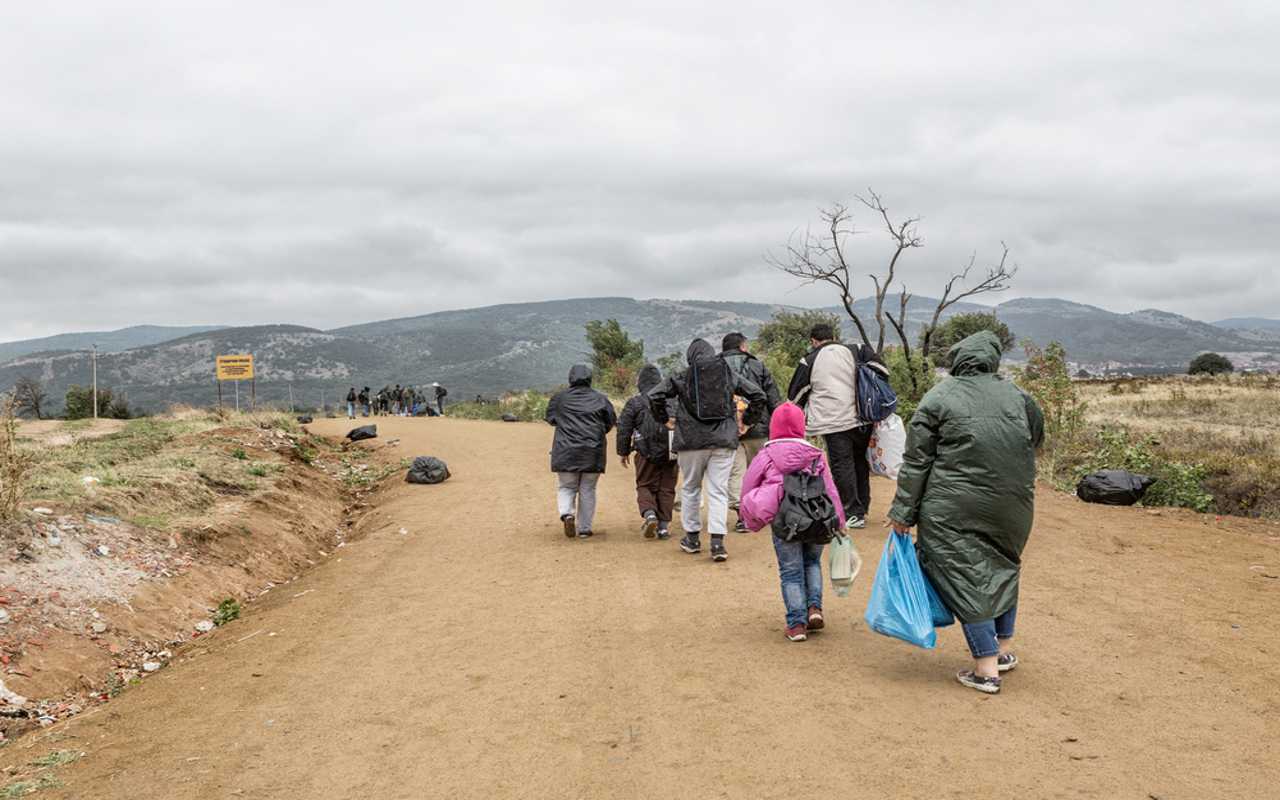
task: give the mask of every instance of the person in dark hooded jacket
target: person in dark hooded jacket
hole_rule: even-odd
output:
[[[591,388],[592,376],[589,366],[579,364],[572,367],[569,374],[569,388],[557,393],[549,402],[545,418],[556,429],[551,452],[551,469],[558,474],[558,508],[566,537],[588,538],[593,535],[592,524],[596,506],[596,490],[599,476],[606,471],[607,435],[617,423],[617,416],[612,404],[605,395]]]
[[[689,369],[666,378],[648,393],[651,412],[657,421],[665,424],[670,417],[666,401],[676,398],[673,446],[677,453],[679,468],[684,477],[681,492],[682,526],[686,534],[680,543],[681,549],[691,554],[700,552],[700,510],[703,480],[707,483],[708,505],[707,525],[712,537],[711,556],[716,561],[728,560],[723,541],[727,527],[728,505],[728,484],[739,439],[738,421],[732,410],[727,416],[711,419],[701,419],[694,413],[697,406],[696,388],[692,379],[696,364],[713,359],[724,371],[722,380],[733,395],[743,397],[752,409],[764,407],[769,401],[763,390],[743,375],[734,373],[708,342],[699,338],[691,343],[686,354]]]
[[[667,539],[673,510],[678,465],[669,448],[671,434],[667,427],[654,418],[650,409],[647,394],[663,380],[658,366],[649,363],[640,370],[637,380],[639,393],[628,400],[619,419],[617,437],[617,451],[624,468],[628,467],[631,455],[635,454],[637,501],[643,521],[641,530],[645,538]]]
[[[729,491],[729,508],[738,511],[743,479],[748,467],[768,439],[771,416],[782,400],[779,390],[769,369],[748,350],[748,339],[743,333],[735,332],[723,337],[721,357],[735,374],[742,375],[762,389],[766,394],[767,402],[763,408],[749,409],[744,412],[740,427],[739,444],[730,478]],[[746,533],[748,529],[740,515],[734,531]]]
[[[896,498],[889,513],[890,526],[903,533],[917,526],[920,564],[944,604],[960,619],[976,668],[956,674],[963,685],[991,694],[999,692],[1002,674],[1019,663],[1011,648],[1018,602],[1021,555],[1032,528],[1034,514],[1035,452],[1043,442],[1043,415],[1033,398],[997,375],[1002,351],[997,335],[983,330],[957,343],[949,352],[952,377],[926,393],[910,422]]]

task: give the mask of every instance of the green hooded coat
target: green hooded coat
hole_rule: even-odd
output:
[[[1002,351],[998,337],[983,330],[957,343],[951,350],[952,376],[925,395],[909,424],[904,460],[890,517],[899,523],[918,527],[918,546],[922,567],[946,604],[962,622],[972,623],[995,618],[1017,604],[1021,555],[1030,532],[1034,515],[1035,451],[1043,442],[1043,417],[1034,399],[997,375]]]

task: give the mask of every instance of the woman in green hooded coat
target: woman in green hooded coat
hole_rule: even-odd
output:
[[[1034,522],[1035,452],[1043,442],[1043,417],[1034,399],[997,375],[1002,353],[998,336],[984,330],[957,343],[949,352],[952,376],[925,395],[910,422],[896,498],[889,515],[892,528],[903,533],[918,527],[918,548],[922,567],[943,601],[960,620],[976,667],[956,675],[962,684],[991,694],[1000,691],[1000,674],[1018,665],[1011,646],[1017,609],[1021,555]]]

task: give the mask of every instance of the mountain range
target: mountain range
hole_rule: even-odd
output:
[[[75,334],[0,344],[0,386],[10,386],[21,374],[41,379],[56,411],[69,384],[90,382],[89,343],[98,343],[99,383],[124,393],[134,408],[155,411],[174,403],[211,404],[218,399],[212,364],[217,354],[253,353],[256,362],[258,403],[309,406],[339,401],[349,386],[422,385],[437,380],[449,388],[452,400],[527,388],[549,388],[563,383],[569,366],[588,357],[583,325],[590,320],[615,318],[633,337],[643,340],[650,360],[683,350],[696,335],[716,343],[726,333],[739,330],[751,337],[778,310],[797,310],[788,306],[740,302],[613,298],[589,298],[483,307],[366,323],[326,331],[295,325],[182,328],[140,326],[119,331]],[[1210,350],[1225,354],[1240,366],[1280,366],[1280,322],[1255,319],[1236,329],[1237,319],[1213,325],[1155,309],[1119,314],[1095,307],[1056,299],[1016,299],[994,307],[960,303],[949,312],[994,311],[1017,335],[1043,345],[1052,340],[1063,342],[1072,361],[1094,369],[1180,370],[1197,354]],[[937,301],[921,296],[909,306],[909,328],[914,337]],[[854,305],[874,338],[873,302],[864,299]],[[846,341],[855,337],[851,324],[844,325]],[[247,402],[250,386],[241,385],[241,400]],[[223,387],[229,403],[233,386]]]

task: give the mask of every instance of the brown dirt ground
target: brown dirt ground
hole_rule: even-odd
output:
[[[566,542],[556,521],[545,426],[442,420],[378,420],[381,436],[403,438],[397,455],[435,454],[448,459],[455,478],[440,487],[390,486],[364,524],[368,536],[234,622],[178,654],[178,662],[114,702],[12,744],[0,756],[3,765],[22,764],[57,748],[84,751],[83,759],[58,771],[65,787],[40,796],[88,798],[664,798],[832,796],[879,798],[1274,798],[1280,781],[1280,578],[1280,526],[1259,522],[1087,506],[1061,494],[1041,493],[1037,526],[1026,556],[1018,645],[1022,663],[998,697],[959,688],[951,675],[967,658],[960,631],[946,628],[937,651],[923,651],[869,632],[861,618],[884,534],[878,527],[856,537],[867,563],[849,599],[827,596],[828,630],[802,644],[787,643],[769,535],[730,535],[730,562],[720,565],[637,535],[629,472],[612,463],[604,483],[597,539]],[[875,517],[883,516],[893,485],[875,482]],[[346,420],[313,425],[325,434],[345,432]]]

